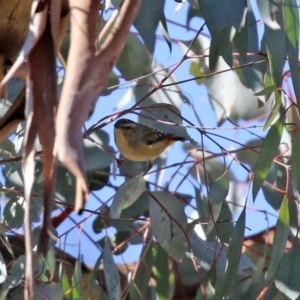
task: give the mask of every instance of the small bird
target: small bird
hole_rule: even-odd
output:
[[[166,133],[138,123],[128,119],[120,119],[115,123],[114,128],[115,143],[122,154],[125,158],[134,161],[151,161],[157,157],[170,145],[178,141],[185,141],[186,139],[182,137],[176,136],[172,134]]]

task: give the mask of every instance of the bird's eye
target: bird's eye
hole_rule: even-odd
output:
[[[131,128],[131,126],[123,126],[123,129],[128,130],[132,129]]]

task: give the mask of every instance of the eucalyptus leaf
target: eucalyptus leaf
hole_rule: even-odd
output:
[[[285,248],[289,233],[290,227],[290,222],[289,209],[288,204],[289,200],[287,196],[285,196],[282,202],[277,221],[276,226],[276,230],[274,240],[269,266],[265,275],[265,280],[269,280],[273,279],[276,274],[278,268],[281,260],[284,254]]]
[[[169,261],[168,256],[164,249],[158,245],[157,249],[153,249],[153,257],[155,261],[155,277],[157,281],[156,288],[155,287],[159,299],[166,299],[164,300],[172,299],[174,294],[175,281],[175,277],[173,273],[169,267]]]
[[[208,270],[212,267],[215,262],[216,254],[219,254],[218,259],[216,262],[217,274],[224,274],[228,263],[227,260],[228,249],[221,244],[222,243],[209,242],[202,240],[198,237],[197,238],[194,236],[191,241],[196,256],[200,259],[199,264]],[[251,261],[247,255],[242,254],[238,265],[237,274],[240,275],[248,276],[246,269],[252,269],[253,265]]]
[[[7,275],[7,271],[5,262],[1,252],[0,250],[0,284],[4,283],[6,279]]]
[[[114,253],[114,255],[120,255],[124,253],[127,250],[129,242],[131,236],[131,232],[130,231],[126,231],[126,228],[123,229],[125,230],[119,229],[116,234],[108,235],[97,242],[103,248],[105,247],[106,241],[108,241],[112,251],[115,250]]]
[[[118,300],[122,298],[121,286],[119,273],[116,265],[113,259],[112,254],[108,240],[106,240],[103,252],[104,275],[105,278],[109,299],[114,300]]]
[[[182,202],[172,194],[165,192],[155,192],[150,194],[151,197],[149,205],[151,225],[152,230],[153,234],[157,241],[171,257],[177,260],[181,261],[184,257],[187,245],[186,235],[185,230],[186,230],[187,222],[186,216],[184,210],[184,206]]]
[[[0,154],[2,158],[8,159],[10,155],[16,156],[17,153],[16,152],[14,143],[9,139],[7,138],[0,142]]]
[[[283,130],[283,125],[282,120],[278,120],[271,128],[268,133],[265,139],[259,156],[254,170],[253,193],[253,202],[257,195],[260,188],[267,176],[272,162],[278,150],[279,145],[281,138]]]
[[[300,289],[298,283],[298,277],[300,265],[300,246],[294,243],[291,250],[283,256],[279,266],[278,271],[275,278],[275,284],[278,289],[289,299],[297,299],[300,295]]]
[[[271,2],[272,1],[266,0],[268,1],[262,0],[257,0],[257,4],[260,12],[260,14],[265,24],[269,27],[274,30],[279,30],[281,27],[273,16],[274,12]],[[278,1],[274,1],[274,3],[278,3]]]
[[[202,1],[199,1],[200,8],[202,12],[210,32],[212,36],[212,42],[210,52],[210,56],[209,65],[211,70],[214,70],[219,56],[224,54],[225,51],[229,44],[232,40],[236,32],[245,26],[245,20],[247,9],[247,3],[245,0],[241,1],[230,1],[226,0],[221,2],[216,0],[206,0]]]
[[[227,171],[211,185],[209,189],[208,198],[209,202],[214,205],[222,203],[227,196],[229,191],[229,187],[230,179],[229,173]]]
[[[5,206],[3,214],[5,224],[10,228],[18,228],[22,227],[24,223],[25,211],[23,205],[20,204],[20,201],[24,201],[24,199],[22,200],[18,197],[14,197],[9,200]]]
[[[97,130],[99,131],[93,132],[90,136],[93,141],[86,139],[84,141],[84,148],[85,166],[85,170],[88,172],[99,170],[103,170],[112,164],[113,160],[112,156],[102,150],[98,145],[103,146],[107,148],[113,153],[113,149],[109,145],[109,137],[106,132],[102,130]]]
[[[44,300],[46,297],[52,299],[62,299],[63,297],[63,292],[61,287],[60,284],[54,283],[55,282],[51,282],[49,283],[38,283],[35,287],[35,291],[34,289],[35,295],[35,300]]]
[[[265,88],[259,92],[258,92],[253,95],[259,96],[264,95],[268,95],[272,93],[276,90],[278,90],[278,87],[274,86],[269,86]]]
[[[116,66],[119,70],[125,79],[130,80],[138,78],[142,76],[151,72],[151,57],[149,52],[145,45],[141,41],[135,34],[129,33],[128,37]]]
[[[275,17],[279,24],[279,28],[273,29],[269,26],[265,26],[265,30],[263,39],[262,43],[265,43],[268,55],[268,59],[270,67],[270,74],[272,79],[273,85],[281,87],[282,81],[282,73],[285,62],[282,58],[285,58],[287,55],[287,50],[286,41],[283,28],[283,15],[281,5],[278,5],[278,9],[272,18]],[[272,3],[268,1],[264,1],[262,2]],[[280,47],[277,45],[280,44]]]
[[[300,144],[300,132],[299,130],[295,130],[293,134],[292,152],[291,155],[291,175],[293,183],[293,184],[296,188],[298,185],[299,180],[300,176],[300,166],[299,162]]]
[[[128,207],[133,204],[146,189],[146,185],[145,180],[143,177],[138,177],[130,179],[120,186],[115,195],[110,209],[110,216],[114,219],[119,218],[121,214],[122,210]]]
[[[288,55],[289,59],[289,64],[291,73],[291,77],[295,93],[296,99],[297,99],[298,109],[300,106],[299,100],[300,98],[300,79],[299,62],[298,58],[299,54],[299,11],[297,5],[297,0],[289,0],[284,2],[283,9],[284,28],[287,46]]]
[[[235,227],[229,244],[228,251],[228,255],[227,257],[228,261],[227,263],[223,281],[222,280],[221,288],[217,290],[217,295],[224,297],[229,295],[236,280],[236,274],[238,271],[243,244],[244,238],[245,225],[246,217],[246,209],[244,208],[238,219],[237,223]]]
[[[134,22],[134,26],[136,27],[140,34],[144,42],[151,54],[154,52],[155,45],[156,39],[155,33],[159,22],[164,20],[164,8],[165,0],[143,0],[137,16]]]
[[[137,267],[134,278],[132,277],[130,278],[129,289],[129,294],[131,299],[139,299],[142,295],[145,299],[149,292],[149,281],[152,275],[148,272],[150,268],[151,269],[154,264],[154,260],[152,252],[152,244],[150,243],[146,243],[143,248],[141,258],[141,262]]]
[[[243,74],[245,81],[245,85],[251,88],[253,92],[257,92],[261,90],[265,87],[264,82],[264,75],[267,67],[267,63],[263,56],[248,56],[244,57],[246,49],[246,53],[258,53],[260,50],[259,45],[260,43],[258,33],[258,26],[255,25],[257,21],[254,13],[252,7],[252,1],[247,1],[248,8],[246,18],[246,23],[244,28],[237,32],[234,38],[234,43],[237,49],[241,55],[238,58],[240,65],[247,65],[247,67],[244,67],[239,70],[236,70],[238,74]],[[264,102],[265,98],[258,95],[259,100]],[[246,36],[248,41],[245,43]],[[248,65],[252,63],[252,65]]]
[[[222,203],[220,203],[213,205],[214,204],[210,204],[210,218],[207,225],[206,230],[206,234],[208,235],[213,229],[216,225],[216,220],[217,220],[222,208]]]
[[[82,279],[81,261],[80,258],[80,253],[79,251],[77,260],[76,260],[74,272],[72,278],[72,295],[73,299],[76,299],[77,297],[81,297],[82,293],[82,289],[80,283]]]
[[[214,214],[215,222],[213,222],[211,216],[210,218],[207,225],[206,229],[207,237],[206,235],[207,241],[214,241],[217,235],[221,241],[225,243],[229,243],[234,227],[234,222],[231,221],[234,220],[233,214],[229,207],[229,205],[227,201],[223,201],[220,205],[220,211],[219,209],[219,205],[214,205],[213,208],[214,210],[217,206],[217,210],[215,216]],[[211,228],[208,227],[211,226]]]

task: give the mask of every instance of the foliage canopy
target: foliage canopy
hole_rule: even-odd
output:
[[[298,275],[299,248],[300,132],[299,11],[296,0],[273,1],[203,0],[178,1],[176,11],[185,10],[186,24],[166,18],[169,3],[161,0],[132,0],[100,2],[96,0],[24,1],[0,1],[1,120],[0,127],[2,178],[0,272],[0,299],[36,299],[141,299],[298,299],[300,295]],[[112,122],[127,114],[139,122],[160,130],[185,137],[189,142],[182,147],[172,146],[158,158],[149,172],[147,162],[133,162],[117,157],[111,135],[107,133]],[[244,238],[253,207],[264,200],[278,212],[274,227],[266,229],[262,235]],[[93,267],[88,268],[82,263],[80,249],[87,240],[96,255]],[[65,246],[75,240],[65,240],[73,227],[81,233],[76,239],[78,258],[68,257]],[[168,65],[159,61],[160,49],[168,50],[175,63]],[[134,263],[116,264],[114,259],[131,251]],[[193,39],[185,39],[169,28],[181,28]],[[254,218],[262,213],[269,224],[270,213],[256,209]],[[140,253],[133,251],[133,245],[139,245]],[[109,111],[110,102],[117,104]],[[208,101],[203,100],[203,93],[207,94]],[[24,227],[25,238],[20,233]]]

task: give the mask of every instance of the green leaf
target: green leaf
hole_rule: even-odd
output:
[[[243,59],[247,59],[248,40],[248,26],[244,26],[246,27],[242,27],[240,31],[237,31],[234,37],[234,43],[240,54]]]
[[[274,92],[274,91],[280,89],[276,86],[269,86],[265,88],[259,92],[258,92],[254,94],[255,96],[268,95]]]
[[[109,299],[113,300],[117,300],[122,299],[121,285],[120,281],[120,277],[117,266],[116,265],[113,258],[110,246],[108,240],[106,240],[103,252],[104,275],[109,298]]]
[[[89,299],[93,299],[94,293],[94,288],[97,278],[99,270],[100,265],[103,259],[103,251],[99,256],[95,264],[90,272],[89,276],[88,287],[89,295]]]
[[[105,89],[101,92],[102,97],[103,96],[107,96],[111,94],[111,93],[117,89],[118,89],[120,82],[120,80],[117,74],[113,72],[111,72],[109,78],[108,82]]]
[[[237,0],[232,1],[226,0],[221,1],[215,0],[199,0],[198,2],[205,21],[211,34],[212,38],[210,51],[209,64],[211,70],[215,69],[219,56],[224,54],[235,34],[237,30],[238,31],[245,26],[245,20],[247,9],[247,3],[245,0],[241,1]],[[225,56],[232,55],[232,50]],[[228,59],[224,58],[227,63]]]
[[[282,202],[277,221],[275,233],[274,240],[269,266],[265,275],[265,280],[271,280],[276,274],[278,267],[283,256],[285,251],[285,247],[287,242],[290,229],[290,223],[289,208],[288,204],[289,200],[287,196],[285,196]]]
[[[34,261],[34,274],[38,274],[37,279],[44,282],[51,282],[54,276],[56,264],[54,249],[53,247],[50,247],[47,253],[45,258],[43,257],[37,257]]]
[[[168,30],[166,19],[164,13],[163,16],[162,15],[160,22],[159,20],[159,25],[162,32],[164,38],[167,43],[167,44],[171,53],[172,49],[172,44],[171,39],[169,35]]]
[[[19,203],[19,201],[23,201],[18,197],[14,197],[9,200],[5,206],[3,213],[4,221],[6,225],[10,228],[19,228],[23,226],[24,222],[25,211],[23,206]]]
[[[206,231],[207,235],[206,237],[208,241],[214,241],[216,237],[216,236],[225,243],[229,243],[229,241],[232,235],[233,227],[234,229],[234,223],[230,221],[233,220],[233,216],[228,203],[227,201],[224,201],[220,204],[221,208],[216,219],[215,218],[215,223],[212,222],[211,217],[206,228],[208,229]],[[208,230],[209,225],[211,225],[213,229]],[[215,207],[214,205],[213,208]]]
[[[139,32],[146,46],[152,55],[154,51],[156,39],[156,35],[155,35],[157,27],[160,21],[163,21],[164,17],[164,8],[165,0],[143,0],[137,16],[134,22],[134,25]]]
[[[75,190],[76,182],[75,177],[64,167],[60,165],[59,164],[56,170],[56,181],[55,198],[60,201],[63,202],[74,205]]]
[[[267,51],[270,69],[270,73],[272,80],[272,84],[281,88],[282,84],[282,73],[285,62],[285,59],[287,55],[287,48],[285,35],[283,29],[279,29],[273,30],[269,26],[265,26],[265,30],[263,39],[262,44],[265,43]],[[275,15],[274,12],[272,18],[276,18],[281,27],[283,27],[283,19],[281,7],[280,5]],[[280,47],[277,46],[280,45]],[[264,1],[267,2],[269,1]]]
[[[1,300],[5,300],[9,289],[18,287],[20,284],[24,276],[25,266],[25,255],[20,255],[17,260],[13,261],[12,265],[9,270],[9,275],[8,275],[6,280],[2,285],[0,291],[0,298]]]
[[[82,276],[81,268],[80,251],[78,254],[78,258],[76,261],[75,266],[74,273],[72,277],[72,298],[75,299],[78,297],[80,297],[82,294],[81,284]]]
[[[117,191],[114,197],[110,210],[110,214],[111,218],[115,219],[120,217],[122,210],[132,205],[141,195],[146,189],[146,183],[144,178],[142,177],[135,177],[137,178],[132,178],[127,181],[120,186]]]
[[[254,169],[253,192],[253,201],[254,201],[263,183],[267,176],[272,162],[277,153],[281,138],[284,126],[282,120],[279,119],[271,128],[268,133],[263,143],[256,165]]]
[[[216,220],[217,220],[222,208],[222,203],[218,203],[220,204],[210,205],[210,216],[206,229],[206,235],[207,235],[214,229],[216,224]]]
[[[257,4],[260,12],[260,14],[265,24],[269,27],[274,30],[276,30],[280,29],[280,25],[277,22],[276,18],[274,18],[274,7],[272,7],[272,1],[268,0],[257,0]],[[278,1],[274,1],[275,3]]]
[[[17,154],[16,152],[14,143],[12,142],[7,138],[0,142],[1,156],[3,158],[9,158],[8,154],[11,155],[16,156]]]
[[[225,0],[221,1],[215,0],[198,0],[199,5],[203,14],[205,20],[210,31],[211,32],[215,30],[220,30],[228,25],[233,26],[236,30],[240,30],[241,28],[245,26],[245,20],[247,9],[247,1],[243,0]]]
[[[215,70],[217,63],[219,59],[219,56],[223,55],[229,44],[232,40],[232,35],[233,37],[235,33],[235,29],[231,26],[226,26],[226,27],[219,31],[215,32],[212,33],[212,37],[210,49],[209,64],[209,66],[211,70]],[[228,67],[232,67],[231,63]]]
[[[62,299],[63,297],[63,293],[60,284],[54,283],[52,282],[48,283],[44,283],[38,282],[35,287],[34,291],[35,295],[34,299],[36,300],[53,299]]]
[[[151,276],[151,272],[153,264],[153,259],[152,246],[151,241],[144,246],[142,253],[140,257],[140,262],[137,267],[134,278],[131,277],[129,288],[129,291],[130,299],[147,299],[147,295],[149,290],[149,283]]]
[[[285,99],[285,97],[284,93],[279,90],[276,90],[274,93],[275,98],[274,101],[275,102],[273,107],[272,107],[271,111],[263,128],[263,130],[265,130],[269,127],[270,127],[272,123],[274,123],[280,118],[280,114],[279,113],[282,109],[284,105],[283,105],[282,101],[286,100]]]
[[[114,234],[108,235],[105,237],[104,237],[98,241],[99,245],[103,248],[105,247],[106,242],[109,242],[111,249],[115,249],[118,245],[118,250],[114,252],[114,255],[118,255],[122,254],[127,250],[129,241],[131,237],[131,232],[125,228],[124,229],[120,229]],[[119,246],[122,244],[122,247]]]
[[[6,279],[7,275],[7,273],[6,264],[2,255],[1,250],[0,253],[0,284],[4,283]]]
[[[131,33],[128,36],[122,52],[116,66],[126,80],[130,80],[138,78],[142,76],[151,72],[151,58],[150,54],[145,46],[135,34]]]
[[[190,241],[196,260],[198,266],[200,266],[203,272],[208,272],[212,267],[216,268],[217,275],[222,276],[226,271],[228,264],[228,248],[224,246],[225,245],[215,241],[206,241],[201,239],[195,232],[189,235]],[[248,276],[246,270],[253,267],[252,263],[248,256],[242,253],[241,254],[238,267],[237,274],[243,276]],[[190,285],[197,282],[197,276],[193,270],[193,282],[189,282]],[[238,235],[231,239],[240,238]],[[218,258],[216,261],[216,256]]]
[[[300,176],[300,166],[299,162],[300,144],[300,130],[297,130],[293,132],[292,152],[291,155],[291,172],[292,180],[294,187],[297,187],[299,182]]]
[[[174,293],[175,281],[174,273],[170,271],[169,264],[169,259],[167,254],[163,248],[158,245],[157,248],[153,249],[153,257],[155,260],[155,270],[154,274],[156,279],[156,290],[158,297],[159,300],[165,300],[172,299],[173,293]]]
[[[98,131],[93,132],[90,136],[92,140],[84,139],[84,148],[85,170],[88,172],[102,170],[108,167],[112,164],[113,160],[112,156],[100,149],[100,146],[103,146],[107,148],[113,153],[113,148],[109,146],[109,136],[106,131],[100,130],[96,130]]]
[[[278,289],[289,299],[297,299],[300,295],[299,277],[300,261],[300,247],[294,242],[292,249],[282,257],[275,279],[275,284]]]
[[[105,168],[106,169],[91,171],[93,172],[88,172],[86,173],[89,191],[98,191],[105,187],[108,184],[110,175],[110,166],[109,166]]]
[[[253,62],[254,64],[241,69],[241,71],[245,78],[248,86],[255,92],[260,91],[264,86],[263,80],[266,67],[266,62],[255,63],[264,59],[259,56],[249,56],[243,57],[242,55],[245,50],[244,49],[245,45],[244,40],[246,34],[242,32],[246,29],[247,31],[247,53],[257,53],[260,51],[259,47],[258,26],[253,26],[256,22],[256,18],[253,12],[250,1],[248,1],[248,11],[247,11],[245,28],[242,28],[240,34],[238,31],[234,38],[234,42],[238,50],[242,54],[238,58],[240,65],[247,64]]]
[[[210,187],[208,195],[208,199],[210,203],[214,205],[222,203],[225,198],[227,197],[229,190],[230,177],[228,172],[225,172],[222,176],[215,181]]]
[[[230,241],[228,249],[227,259],[227,263],[223,281],[222,282],[222,288],[217,290],[217,295],[221,295],[226,298],[230,293],[232,289],[236,279],[236,275],[239,267],[242,250],[244,238],[245,225],[246,215],[246,209],[244,208],[241,214],[233,231],[233,234]]]
[[[246,143],[245,144],[243,148],[244,150],[237,153],[237,159],[241,162],[245,164],[248,164],[251,168],[251,170],[253,170],[256,164],[263,141],[264,140],[258,139],[252,139],[254,140],[250,140]]]
[[[151,225],[152,230],[153,234],[157,241],[164,249],[168,254],[176,260],[182,260],[185,255],[187,244],[185,232],[187,224],[187,219],[185,214],[184,207],[183,203],[176,197],[170,193],[164,192],[155,192],[150,194],[151,197],[149,205]]]
[[[296,0],[286,0],[283,5],[283,9],[284,27],[287,45],[288,53],[288,59],[291,73],[291,77],[298,105],[298,110],[300,107],[300,82],[299,59],[298,57],[299,53],[299,13]]]
[[[71,293],[71,287],[68,276],[67,276],[66,272],[63,267],[60,282],[62,288],[63,296],[63,300],[72,300]]]

